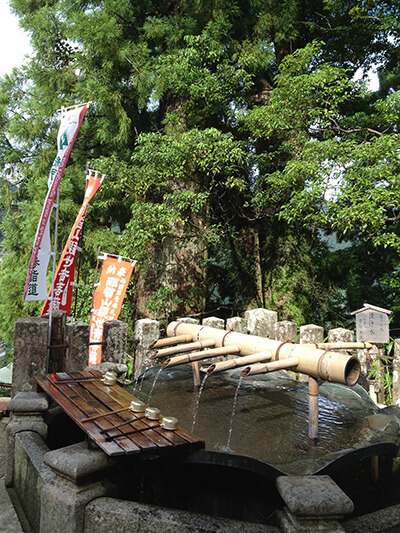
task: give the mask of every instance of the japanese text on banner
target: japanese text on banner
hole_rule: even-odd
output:
[[[53,303],[53,310],[65,310],[68,317],[70,314],[72,299],[72,283],[74,279],[77,249],[89,203],[96,193],[102,183],[102,179],[96,175],[90,174],[88,180],[83,202],[72,229],[58,264],[54,280]],[[42,311],[41,316],[48,312],[50,304],[48,299],[44,305]],[[51,295],[51,287],[48,295]]]
[[[51,251],[50,240],[49,222],[59,184],[74,143],[87,109],[86,105],[68,110],[62,116],[57,140],[58,144],[58,152],[51,169],[48,181],[48,190],[36,233],[24,291],[23,301],[34,301],[46,299],[47,293],[46,274]],[[35,278],[35,282],[32,281],[32,276],[36,270]]]
[[[117,258],[106,257],[103,263],[99,284],[95,292],[93,306],[90,323],[90,342],[97,343],[101,343],[103,338],[103,326],[104,322],[114,320],[118,318],[129,281],[132,274],[134,265],[130,262],[118,260]],[[89,351],[89,365],[98,364],[101,362],[101,344],[95,344],[90,346]]]

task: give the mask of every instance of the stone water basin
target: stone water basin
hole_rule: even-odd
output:
[[[235,394],[241,373],[240,369],[219,373],[208,377],[201,395],[194,428],[193,422],[199,390],[193,387],[192,369],[189,364],[161,370],[151,394],[150,405],[158,407],[164,415],[177,417],[180,425],[206,441],[206,451],[221,457],[234,456],[245,461],[253,461],[252,469],[257,471],[258,465],[268,465],[280,473],[295,475],[326,473],[357,460],[378,455],[393,457],[398,453],[400,429],[400,408],[379,409],[360,385],[350,387],[322,381],[319,388],[319,439],[317,445],[310,445],[308,437],[308,384],[293,379],[283,372],[244,377],[238,392],[235,414],[232,420],[232,412]],[[133,391],[134,395],[147,403],[159,366],[146,371]]]

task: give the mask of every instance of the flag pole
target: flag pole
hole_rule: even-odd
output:
[[[50,253],[53,257],[52,271],[51,292],[49,310],[48,342],[46,361],[46,375],[49,371],[51,349],[52,324],[53,314],[54,285],[55,278],[56,264],[57,241],[58,237],[59,211],[59,188],[57,188],[56,203],[54,204],[55,210],[55,219],[54,240],[53,251]]]

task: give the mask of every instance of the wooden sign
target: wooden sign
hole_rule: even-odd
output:
[[[365,309],[356,314],[356,333],[357,341],[362,341],[371,342],[377,344],[381,343],[385,344],[389,343],[389,318],[387,313],[378,311],[374,309]]]

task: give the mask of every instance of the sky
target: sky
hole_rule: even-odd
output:
[[[18,18],[11,14],[8,0],[0,0],[0,77],[7,73],[10,73],[14,66],[20,66],[23,60],[25,54],[30,53],[29,36],[18,26]]]

